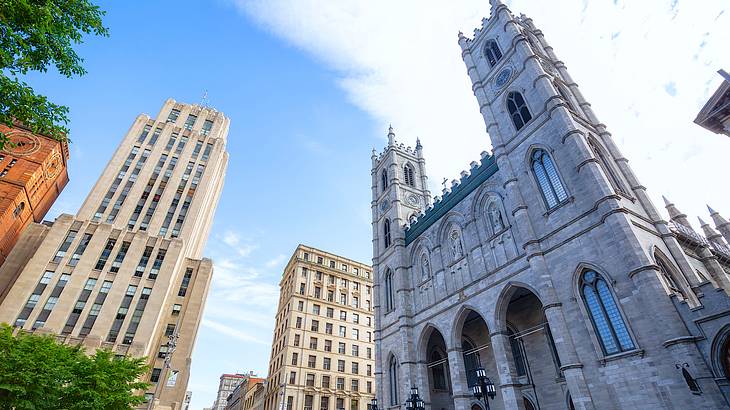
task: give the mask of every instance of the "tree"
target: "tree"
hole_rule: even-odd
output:
[[[36,94],[30,86],[17,78],[31,71],[46,72],[50,66],[54,66],[58,72],[68,78],[85,74],[85,69],[80,65],[83,61],[73,49],[73,45],[81,43],[84,34],[108,36],[108,29],[102,25],[102,16],[106,13],[88,0],[0,0],[0,123],[9,126],[16,122],[22,123],[33,130],[59,140],[65,140],[69,130],[65,126],[68,122],[68,108],[51,102],[44,96]],[[9,142],[8,137],[0,131],[0,150]]]
[[[143,358],[116,357],[110,350],[98,350],[91,356],[86,355],[80,346],[70,346],[58,343],[53,335],[42,336],[20,331],[14,334],[13,329],[6,324],[1,324],[0,332],[0,410],[9,410],[114,410],[129,409],[144,402],[144,396],[137,392],[146,390],[149,384],[138,380],[148,369]]]

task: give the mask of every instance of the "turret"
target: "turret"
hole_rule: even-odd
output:
[[[708,205],[707,206],[716,228],[722,235],[727,242],[730,243],[730,223],[724,218],[716,211]]]
[[[699,217],[698,218],[700,224],[704,234],[709,241],[722,245],[725,245],[725,241],[723,239],[721,234],[716,231],[707,223]]]
[[[669,201],[666,197],[662,196],[671,221],[684,226],[690,229],[693,229],[691,225],[687,219],[687,216],[678,210],[674,204]]]

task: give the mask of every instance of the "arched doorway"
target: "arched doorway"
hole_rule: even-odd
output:
[[[495,385],[499,386],[500,381],[492,349],[492,344],[487,325],[482,316],[474,310],[466,308],[459,315],[454,326],[454,343],[460,343],[463,368],[454,372],[454,378],[458,377],[460,390],[453,392],[460,397],[455,400],[461,408],[467,408],[471,409],[475,406],[480,409],[481,403],[470,403],[472,396],[471,387],[477,383],[476,374],[476,368],[483,367],[488,376]],[[497,395],[490,404],[491,409],[503,409],[502,392],[497,387]]]
[[[434,328],[430,328],[425,349],[426,368],[428,373],[429,391],[430,402],[432,409],[438,409],[455,410],[452,391],[447,349],[445,341],[441,333]]]
[[[560,370],[560,360],[546,319],[544,315],[542,303],[535,293],[524,287],[515,286],[509,289],[504,295],[503,303],[507,303],[502,318],[509,340],[516,381],[522,385],[521,389],[530,399],[524,398],[525,410],[541,408],[563,408],[565,396],[561,387],[562,377]]]
[[[730,380],[730,336],[727,336],[725,341],[722,346],[720,352],[720,360],[724,374],[726,379]]]

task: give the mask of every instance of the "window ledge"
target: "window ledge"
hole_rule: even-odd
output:
[[[554,212],[566,205],[570,203],[573,203],[575,200],[574,196],[569,196],[568,198],[549,209],[542,216],[547,217]]]
[[[635,356],[643,357],[645,353],[644,349],[635,349],[630,351],[622,352],[602,357],[599,361],[601,365],[605,366],[607,362],[608,362],[625,358]]]

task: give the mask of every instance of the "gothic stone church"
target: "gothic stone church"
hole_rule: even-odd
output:
[[[688,323],[697,318],[709,293],[721,310],[730,311],[730,252],[721,236],[708,227],[713,241],[695,233],[675,207],[670,223],[661,216],[614,141],[540,31],[526,15],[516,17],[499,0],[492,0],[491,16],[471,39],[458,35],[463,57],[493,148],[438,197],[432,197],[428,189],[423,148],[419,143],[412,149],[396,142],[391,128],[386,149],[372,157],[372,205],[376,286],[377,394],[381,409],[401,408],[411,386],[417,387],[428,409],[483,409],[469,390],[481,365],[498,388],[491,409],[726,409],[728,341],[719,344]],[[730,317],[720,315],[717,325],[727,330]]]

